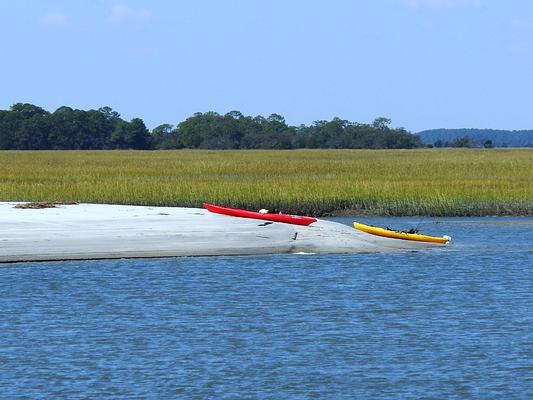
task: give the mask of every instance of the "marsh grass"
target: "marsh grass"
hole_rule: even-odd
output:
[[[350,213],[354,214],[462,216],[493,215],[533,215],[533,149],[426,149],[421,150],[312,150],[278,151],[158,151],[154,152],[128,151],[78,151],[0,152],[0,201],[23,201],[76,202],[199,207],[204,201],[236,207],[278,209],[286,212],[319,215]]]

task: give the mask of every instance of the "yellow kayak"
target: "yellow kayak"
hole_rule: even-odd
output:
[[[355,222],[353,224],[356,229],[367,233],[379,236],[390,238],[423,242],[435,243],[442,244],[446,244],[452,239],[447,236],[438,237],[414,233],[401,232],[373,226],[363,224]]]

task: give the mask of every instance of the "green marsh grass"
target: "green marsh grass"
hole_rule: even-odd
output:
[[[533,149],[425,149],[421,150],[303,150],[281,151],[201,151],[191,150],[169,151],[45,151],[30,152],[10,151],[0,152],[0,201],[71,201],[99,203],[200,207],[204,201],[236,207],[278,209],[286,212],[318,215],[345,214],[470,216],[481,215],[533,215]]]

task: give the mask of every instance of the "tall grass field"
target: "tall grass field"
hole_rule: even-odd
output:
[[[272,151],[202,151],[190,150],[168,151],[48,151],[27,152],[9,151],[0,152],[0,201],[55,201],[167,206],[201,207],[203,202],[253,209],[265,208],[310,215],[355,214],[460,216],[497,215],[533,215],[533,149],[421,149],[415,150],[306,150]]]

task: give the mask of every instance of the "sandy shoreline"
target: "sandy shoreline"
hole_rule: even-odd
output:
[[[0,203],[0,262],[34,261],[83,259],[156,257],[275,254],[300,252],[323,253],[350,253],[388,251],[395,249],[407,249],[428,247],[424,244],[376,237],[359,232],[348,226],[329,221],[320,220],[308,227],[277,223],[266,224],[258,220],[230,217],[211,213],[204,209],[169,207],[150,207],[94,204],[61,205],[54,208],[34,209],[15,209],[16,203]]]

